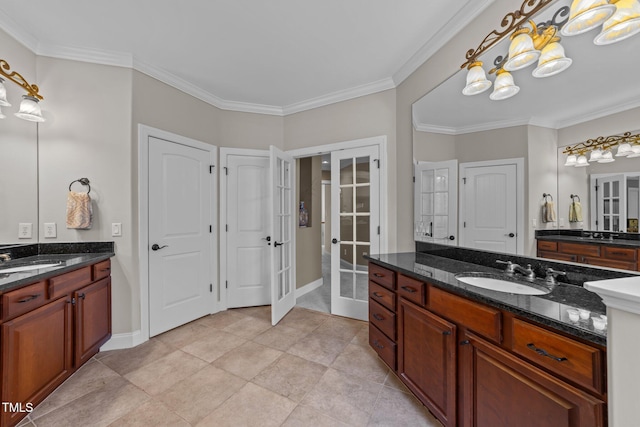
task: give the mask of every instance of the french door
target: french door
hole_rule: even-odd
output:
[[[602,231],[610,231],[617,232],[626,230],[627,215],[626,208],[626,182],[624,174],[620,174],[597,179],[597,190],[596,194],[597,206],[597,230]]]
[[[414,216],[415,220],[414,229],[415,241],[433,242],[441,244],[457,245],[457,174],[458,164],[457,160],[439,162],[419,162],[415,167]]]
[[[332,242],[331,259],[331,310],[332,314],[364,320],[368,319],[368,265],[365,255],[379,252],[380,232],[380,216],[379,189],[380,185],[379,148],[375,146],[359,148],[331,152],[331,208],[332,212],[331,231]]]

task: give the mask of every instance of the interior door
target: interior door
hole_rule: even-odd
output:
[[[611,231],[616,232],[620,231],[625,232],[627,220],[626,209],[627,204],[626,197],[626,183],[624,174],[620,174],[597,179],[597,229],[600,231]]]
[[[293,158],[275,147],[270,146],[271,186],[272,195],[271,218],[271,302],[272,324],[276,325],[295,305],[295,282],[293,273],[294,239],[294,213],[298,214],[294,209],[294,167]]]
[[[248,150],[235,150],[228,154],[225,149],[222,153],[223,168],[222,184],[225,188],[224,195],[225,211],[222,224],[226,245],[223,255],[225,266],[225,281],[227,296],[227,308],[241,307],[271,304],[270,250],[271,228],[269,185],[271,177],[269,155],[267,151]]]
[[[365,255],[379,252],[380,230],[380,213],[379,198],[380,176],[378,146],[337,151],[331,152],[331,235],[332,239],[331,262],[331,310],[332,314],[364,320],[368,319],[368,264]]]
[[[153,137],[149,137],[149,307],[150,337],[211,313],[215,306],[211,268],[211,186],[210,161],[211,152]]]
[[[462,179],[462,195],[464,199],[464,212],[461,216],[463,230],[461,230],[463,238],[462,245],[466,247],[502,253],[517,253],[517,168],[515,164],[465,167]]]
[[[441,244],[457,245],[457,186],[458,164],[457,160],[439,162],[420,162],[415,166],[414,217],[415,222],[414,226],[415,240],[420,241],[433,242]]]

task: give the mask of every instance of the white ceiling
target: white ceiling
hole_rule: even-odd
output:
[[[512,73],[516,85],[520,87],[520,93],[504,101],[490,101],[489,96],[493,88],[481,94],[465,97],[461,92],[465,85],[466,70],[461,70],[414,104],[413,109],[414,126],[417,130],[448,134],[458,134],[528,124],[558,129],[640,106],[640,80],[637,73],[640,68],[640,34],[608,46],[597,46],[592,42],[600,30],[595,29],[581,35],[562,38],[561,43],[565,47],[566,56],[573,59],[572,65],[561,74],[541,79],[535,78],[531,75],[534,65]],[[508,48],[508,40],[503,40],[483,56],[485,72],[492,68],[494,59],[499,55],[506,55]],[[534,22],[546,21],[559,7],[571,4],[570,0],[558,0]],[[496,17],[496,27],[500,18]],[[491,81],[496,76],[488,76]]]
[[[0,5],[0,27],[38,54],[135,68],[221,108],[283,115],[395,87],[494,0],[272,0],[268,1],[230,0],[125,0],[99,1],[1,0]]]

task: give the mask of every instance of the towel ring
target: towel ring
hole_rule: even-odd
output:
[[[89,178],[81,178],[71,182],[69,185],[69,191],[73,191],[71,189],[72,185],[76,182],[78,182],[83,185],[88,187],[88,188],[87,194],[89,194],[91,190]]]
[[[579,196],[576,194],[577,195],[571,194],[570,197],[574,203],[575,202],[576,197],[579,203],[581,201]]]
[[[553,196],[552,198],[551,194],[545,193],[543,193],[543,198],[546,200],[548,196],[551,200],[552,202],[553,200]]]

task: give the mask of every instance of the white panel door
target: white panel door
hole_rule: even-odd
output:
[[[332,314],[364,320],[368,320],[368,263],[364,256],[379,252],[380,232],[380,176],[378,146],[353,149],[331,152],[331,235],[332,239],[331,262],[331,310]]]
[[[626,208],[627,204],[626,197],[627,193],[625,175],[621,174],[597,179],[597,229],[600,231],[611,231],[616,232],[620,231],[624,232],[626,230],[627,216]]]
[[[464,199],[464,211],[461,215],[464,239],[461,245],[466,247],[502,253],[517,253],[517,168],[515,164],[506,164],[504,165],[469,167],[465,168],[462,186],[462,195]]]
[[[458,164],[457,160],[439,162],[420,162],[415,166],[414,215],[414,228],[415,240],[452,245],[457,245],[458,240],[457,233],[457,180]]]
[[[149,310],[150,337],[211,313],[215,305],[211,268],[213,262],[211,255],[211,195],[210,152],[157,138],[149,137]]]
[[[272,324],[276,325],[295,305],[295,287],[293,259],[295,249],[294,244],[294,225],[297,218],[297,210],[294,210],[294,168],[293,158],[275,147],[271,146],[270,164],[271,168],[271,189],[272,193],[271,222],[271,302]]]

